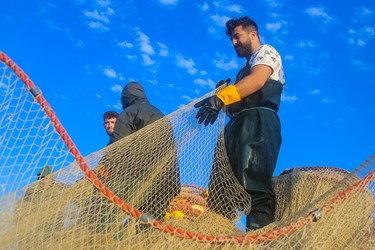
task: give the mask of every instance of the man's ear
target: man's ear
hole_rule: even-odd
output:
[[[251,32],[250,30],[250,37],[253,39],[257,39],[258,37],[258,35],[256,31],[252,30]]]

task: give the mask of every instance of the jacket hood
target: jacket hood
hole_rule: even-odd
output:
[[[142,85],[138,83],[133,81],[134,82],[129,82],[124,88],[122,92],[121,101],[123,109],[124,109],[133,104],[136,103],[147,101],[147,98],[144,89]]]
[[[41,168],[37,175],[39,177],[44,177],[52,173],[53,171],[52,167],[47,165],[48,166],[43,166],[45,167]]]

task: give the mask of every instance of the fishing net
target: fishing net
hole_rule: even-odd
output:
[[[225,150],[222,131],[225,123],[224,114],[220,115],[216,123],[207,127],[197,124],[195,117],[197,111],[191,103],[165,117],[109,146],[83,158],[41,92],[28,77],[9,57],[0,52],[0,232],[0,249],[102,249],[239,249],[371,249],[375,248],[374,203],[374,155],[351,172],[331,167],[297,167],[286,170],[272,179],[277,198],[276,221],[262,229],[246,232],[244,219],[251,209],[251,198],[234,176]],[[208,204],[208,197],[215,208]],[[218,169],[212,172],[214,164]],[[231,212],[231,216],[222,216]]]

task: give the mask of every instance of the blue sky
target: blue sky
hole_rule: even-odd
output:
[[[282,56],[286,81],[279,114],[282,124],[283,142],[275,175],[286,168],[301,166],[332,166],[352,170],[375,152],[374,111],[372,100],[375,87],[373,78],[375,67],[375,2],[370,0],[326,1],[267,0],[237,1],[152,0],[138,1],[103,0],[29,1],[0,1],[0,49],[15,61],[41,89],[82,154],[87,155],[104,147],[108,140],[103,127],[102,113],[110,109],[121,112],[120,97],[122,87],[132,79],[144,85],[149,100],[167,115],[212,90],[216,82],[229,77],[233,79],[245,60],[237,57],[230,41],[224,33],[224,24],[229,18],[247,15],[258,23],[262,43],[272,44]]]

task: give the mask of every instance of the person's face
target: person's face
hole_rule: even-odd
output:
[[[111,136],[114,132],[114,128],[116,120],[116,118],[108,118],[110,119],[105,119],[104,123],[104,127],[108,135]]]
[[[248,58],[251,56],[252,52],[252,40],[254,37],[254,32],[256,36],[256,31],[251,31],[249,34],[247,31],[243,30],[242,26],[237,26],[233,31],[231,36],[231,40],[238,57],[244,57]]]

